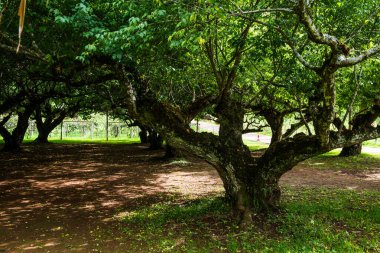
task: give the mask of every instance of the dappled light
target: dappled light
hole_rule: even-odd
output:
[[[37,252],[43,249],[66,250],[67,245],[72,245],[72,250],[91,249],[97,240],[94,234],[99,233],[103,236],[101,247],[115,247],[126,243],[118,227],[118,221],[136,209],[158,203],[166,199],[193,199],[224,194],[222,183],[215,169],[199,159],[191,158],[163,162],[159,157],[163,156],[163,151],[150,151],[143,145],[61,145],[37,146],[28,144],[18,158],[14,155],[1,153],[0,157],[4,166],[1,171],[0,192],[0,216],[1,232],[0,249],[11,249]],[[326,187],[356,190],[380,188],[379,168],[374,167],[370,170],[354,171],[350,173],[340,170],[316,169],[314,161],[306,161],[281,177],[280,185],[287,187]],[[327,166],[332,163],[325,159],[323,163]],[[105,228],[110,232],[106,235],[102,234]],[[118,236],[118,240],[111,239]]]
[[[209,193],[222,191],[220,181],[212,168],[196,159],[181,172],[182,168],[169,163],[162,164],[161,160],[155,158],[163,155],[162,151],[156,152],[149,151],[145,146],[133,145],[53,145],[46,147],[28,145],[20,157],[7,154],[0,154],[4,167],[1,172],[0,190],[3,194],[0,198],[1,205],[0,209],[1,215],[0,222],[3,229],[0,249],[13,248],[31,252],[54,247],[62,248],[62,240],[65,245],[69,242],[80,248],[80,239],[84,242],[91,242],[94,238],[89,232],[98,227],[106,227],[115,225],[114,215],[117,215],[117,210],[132,210],[139,206],[158,202],[166,196],[177,195],[194,195],[201,194],[198,189],[205,195]],[[115,226],[112,233],[120,233]],[[21,237],[27,244],[20,243]],[[84,248],[93,247],[89,244]],[[65,234],[71,235],[66,238]]]
[[[0,252],[264,252],[380,252],[380,56],[380,0],[365,1],[253,0],[215,1],[111,0],[93,1],[87,0],[51,1],[0,0]]]

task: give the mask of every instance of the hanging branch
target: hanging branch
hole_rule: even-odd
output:
[[[23,31],[25,18],[26,8],[26,0],[21,0],[18,12],[19,20],[19,33],[18,35],[19,39],[18,46],[16,52],[17,53],[18,53],[21,46],[21,36]]]

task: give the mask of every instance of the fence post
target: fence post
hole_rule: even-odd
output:
[[[63,120],[60,125],[60,139],[62,142],[63,138]]]
[[[109,137],[109,131],[108,133],[109,129],[109,115],[107,110],[106,115],[106,140],[108,143]]]
[[[93,132],[94,128],[94,124],[91,120],[91,128],[90,130],[91,132],[90,131],[91,139],[93,139]]]
[[[30,135],[31,138],[33,138],[34,132],[33,126],[34,128],[33,122],[30,121],[29,123],[31,132]]]

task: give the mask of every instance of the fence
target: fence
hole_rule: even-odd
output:
[[[50,133],[49,138],[52,139],[58,139],[62,140],[69,139],[89,139],[118,140],[135,138],[139,137],[139,127],[129,127],[126,123],[122,122],[108,122],[108,124],[101,122],[95,121],[73,120],[64,121]],[[34,121],[30,121],[28,129],[25,136],[26,139],[35,139],[38,135],[36,124]],[[8,127],[12,128],[11,123]]]

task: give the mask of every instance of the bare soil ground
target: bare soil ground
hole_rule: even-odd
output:
[[[23,153],[17,155],[0,153],[0,252],[128,252],[128,242],[124,238],[120,228],[120,223],[115,217],[122,216],[123,212],[150,205],[170,198],[185,199],[214,194],[221,194],[223,190],[221,182],[213,168],[205,162],[195,158],[188,159],[190,163],[174,161],[164,161],[159,158],[163,156],[163,151],[151,151],[140,145],[97,145],[93,144],[73,145],[50,144],[42,146],[26,145]],[[334,170],[320,170],[313,168],[307,168],[307,164],[301,164],[281,178],[281,185],[297,187],[310,186],[320,186],[349,189],[380,189],[380,168],[352,173]]]

